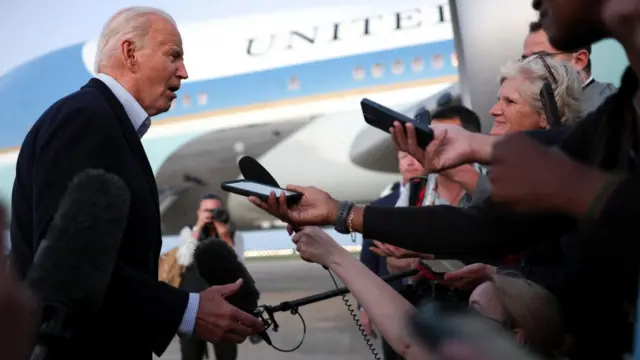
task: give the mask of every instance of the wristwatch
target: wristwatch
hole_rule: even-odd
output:
[[[339,206],[338,215],[334,224],[334,227],[336,231],[342,234],[349,234],[350,230],[347,223],[348,221],[348,217],[351,211],[355,205],[353,202],[347,201],[342,201]]]

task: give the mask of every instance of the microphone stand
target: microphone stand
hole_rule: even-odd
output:
[[[266,305],[262,305],[256,310],[255,315],[262,320],[263,324],[265,324],[265,330],[272,326],[275,333],[280,328],[276,320],[273,313],[289,311],[294,315],[297,315],[299,307],[318,302],[349,293],[351,291],[346,287],[342,287],[337,289],[289,301],[286,301],[274,306]],[[380,278],[386,282],[390,282],[415,275],[419,273],[419,269],[413,269],[408,271],[387,275]],[[266,313],[267,318],[263,317]]]

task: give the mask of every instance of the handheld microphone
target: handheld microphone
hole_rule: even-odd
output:
[[[37,251],[31,268],[26,277],[26,282],[37,298],[40,324],[38,341],[30,359],[41,360],[62,351],[66,341],[83,320],[99,309],[102,303],[115,263],[122,236],[128,220],[130,198],[130,194],[125,184],[116,176],[100,170],[88,169],[76,175],[61,200],[58,209],[48,230]]]
[[[236,307],[248,313],[253,313],[257,307],[260,294],[255,285],[255,281],[246,268],[239,260],[234,250],[227,243],[220,239],[214,238],[210,238],[199,243],[194,252],[194,260],[198,271],[200,275],[209,286],[223,285],[233,283],[242,277],[244,283],[237,293],[231,295],[226,298],[227,301]]]
[[[280,187],[276,179],[270,174],[268,170],[261,165],[257,160],[252,157],[248,156],[243,156],[239,161],[238,165],[241,173],[244,178],[248,180],[268,185],[275,187]]]
[[[227,301],[234,306],[245,312],[259,316],[257,311],[260,294],[255,285],[255,281],[242,262],[240,262],[233,248],[221,239],[212,238],[200,242],[196,248],[194,255],[195,264],[200,276],[209,286],[222,285],[233,283],[239,278],[243,278],[243,285],[236,293],[226,297]],[[270,337],[265,330],[258,335],[268,344],[272,344]],[[251,338],[253,343],[257,343],[259,340]]]

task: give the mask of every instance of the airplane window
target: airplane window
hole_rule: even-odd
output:
[[[416,72],[422,71],[424,68],[424,61],[422,57],[416,56],[413,60],[411,66],[413,71]]]
[[[208,99],[208,94],[206,93],[199,93],[197,97],[197,101],[199,105],[203,105],[207,103]]]
[[[404,63],[401,61],[403,60],[395,60],[392,65],[391,70],[393,74],[398,75],[404,72]]]
[[[191,97],[188,95],[184,95],[182,99],[182,103],[184,107],[189,107],[191,104]]]
[[[357,66],[353,71],[353,78],[357,80],[361,80],[365,78],[366,72],[363,66]]]
[[[287,85],[289,90],[298,90],[300,87],[300,81],[298,77],[294,76],[292,76],[289,80]]]
[[[382,77],[384,73],[384,68],[382,64],[374,64],[372,67],[372,73],[373,77],[378,78]]]
[[[459,60],[456,52],[453,52],[451,55],[451,63],[453,67],[457,68],[459,65]]]
[[[443,55],[439,54],[435,54],[432,56],[431,63],[432,67],[436,69],[440,69],[443,67],[444,63],[444,59]]]

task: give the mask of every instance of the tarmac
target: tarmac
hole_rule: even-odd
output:
[[[300,348],[292,352],[280,352],[263,343],[251,344],[248,340],[239,345],[237,360],[287,360],[291,359],[304,360],[356,360],[374,359],[340,296],[301,307],[299,310],[306,323],[307,330],[303,343]],[[327,271],[318,265],[305,262],[296,258],[290,259],[254,259],[247,262],[247,268],[254,278],[261,293],[261,304],[274,305],[336,288]],[[300,318],[287,312],[282,312],[275,315],[280,328],[278,332],[269,332],[274,345],[283,349],[294,348],[301,341],[303,328]],[[159,359],[166,360],[181,360],[177,336],[168,349]],[[213,348],[209,344],[209,354],[214,359]],[[354,308],[356,304],[353,298],[348,296]],[[375,341],[377,348],[380,349],[379,342]],[[340,280],[336,279],[341,287]]]

